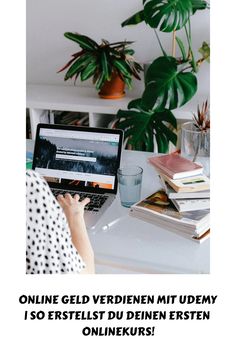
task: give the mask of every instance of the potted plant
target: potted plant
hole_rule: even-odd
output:
[[[132,85],[132,78],[140,79],[139,73],[142,69],[141,65],[133,59],[134,50],[128,47],[134,42],[125,41],[110,43],[106,40],[102,40],[101,44],[86,36],[76,33],[66,32],[63,36],[79,44],[81,50],[72,55],[72,59],[63,67],[58,72],[68,69],[63,80],[74,79],[75,83],[79,75],[82,82],[92,77],[100,96],[103,98],[111,98],[111,99],[123,97],[125,93],[124,91],[125,83],[130,89]]]
[[[204,172],[209,176],[209,168],[210,146],[210,112],[208,100],[205,100],[200,108],[198,104],[198,106],[196,115],[194,112],[192,121],[187,122],[182,125],[181,130],[181,154],[185,157],[195,162],[200,162],[204,167]]]
[[[205,60],[209,60],[210,52],[208,44],[205,41],[200,49],[201,57],[196,59],[192,47],[191,18],[197,11],[209,8],[208,2],[201,0],[143,0],[143,9],[139,11],[122,23],[122,26],[131,25],[135,25],[144,21],[149,26],[154,29],[156,37],[161,49],[162,55],[154,60],[149,67],[145,76],[145,88],[141,98],[131,101],[128,105],[128,110],[119,110],[117,115],[119,119],[117,127],[124,129],[126,141],[132,148],[140,150],[153,151],[156,144],[158,148],[158,152],[168,152],[169,142],[172,142],[176,146],[177,138],[175,131],[177,124],[176,119],[172,111],[188,102],[193,97],[197,90],[197,79],[196,74],[200,66]],[[157,30],[164,32],[171,33],[172,47],[171,55],[167,53],[164,48],[159,37]],[[181,29],[186,37],[187,46],[176,34]],[[179,48],[182,57],[176,57],[176,44]]]

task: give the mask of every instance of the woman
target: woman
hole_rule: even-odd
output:
[[[88,236],[84,219],[84,207],[89,203],[89,199],[87,198],[80,202],[79,194],[73,197],[69,194],[64,195],[59,195],[56,200],[45,180],[39,174],[34,171],[28,170],[26,173],[27,228],[26,241],[26,274],[79,273],[94,273],[94,254]]]

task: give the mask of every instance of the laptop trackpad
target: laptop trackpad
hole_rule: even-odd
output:
[[[94,210],[85,210],[85,212],[84,217],[87,229],[94,229],[96,226],[102,215],[112,203],[114,201],[115,197],[116,196],[110,195],[109,195],[104,203],[100,209],[94,208]]]

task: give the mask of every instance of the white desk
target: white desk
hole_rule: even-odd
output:
[[[122,207],[118,195],[116,200],[104,214],[93,232],[90,232],[90,238],[94,249],[96,261],[96,273],[103,273],[179,273],[185,274],[192,273],[209,273],[210,269],[210,239],[201,244],[198,244],[157,226],[142,221],[132,217],[128,216],[129,209]],[[143,167],[144,171],[143,175],[142,194],[142,198],[156,191],[159,186],[159,181],[156,173],[152,166],[147,162],[147,157],[154,154],[150,153],[124,150],[122,158],[122,163],[128,163],[137,164]],[[121,220],[108,230],[103,232],[102,227],[113,220],[121,216]],[[33,141],[27,141],[27,148],[29,151],[33,149]]]

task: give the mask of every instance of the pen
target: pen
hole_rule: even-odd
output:
[[[105,231],[109,229],[120,221],[124,219],[125,217],[126,219],[126,214],[125,216],[117,218],[103,226],[102,229],[104,231]]]

